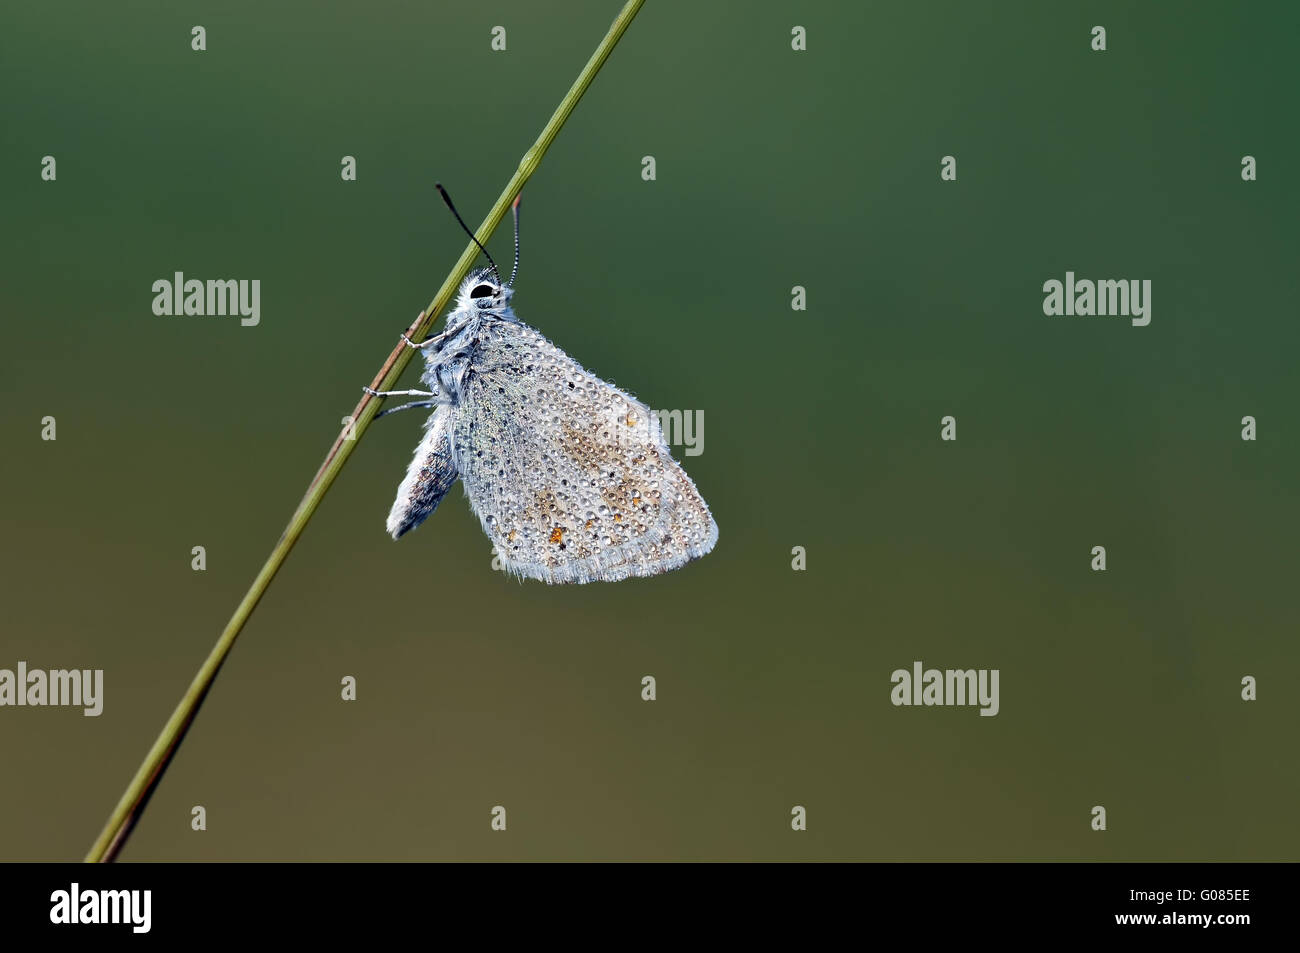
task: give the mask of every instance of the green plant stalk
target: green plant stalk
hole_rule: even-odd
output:
[[[377,412],[380,400],[365,394],[351,416],[354,422],[340,433],[302,499],[288,525],[121,798],[105,826],[85,858],[86,862],[112,862],[118,855],[189,728],[245,624]],[[514,175],[475,234],[485,245],[645,1],[628,0],[593,54],[531,148],[524,154]],[[437,317],[470,270],[479,250],[470,242],[428,307],[415,320],[406,333],[414,341],[424,340]],[[390,390],[411,359],[413,351],[400,340],[371,383],[372,390]]]

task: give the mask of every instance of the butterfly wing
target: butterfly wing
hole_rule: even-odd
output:
[[[449,408],[439,407],[428,420],[425,434],[416,450],[406,475],[398,490],[387,520],[387,530],[395,540],[417,526],[432,514],[458,476],[452,457],[450,438],[452,413]]]
[[[717,527],[702,497],[665,445],[658,423],[644,403],[587,371],[537,331],[519,322],[495,321],[483,326],[476,358],[452,417],[451,441],[456,466],[472,506],[508,571],[550,583],[606,581],[665,573],[709,552],[717,540]]]

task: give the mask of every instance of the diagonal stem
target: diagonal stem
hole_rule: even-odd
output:
[[[354,423],[340,433],[274,548],[116,806],[104,828],[85,858],[86,862],[111,862],[119,854],[195,717],[240,632],[378,410],[377,398],[365,394],[351,415]],[[524,154],[517,169],[477,232],[478,241],[486,243],[558,134],[645,0],[627,0],[614,22],[531,148]],[[406,333],[414,341],[421,341],[468,272],[478,253],[477,245],[470,242],[428,307],[415,320]],[[412,358],[412,349],[399,340],[370,385],[373,390],[389,390]]]

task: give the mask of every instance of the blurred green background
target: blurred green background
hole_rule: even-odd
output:
[[[372,427],[256,613],[127,848],[123,860],[1295,859],[1300,851],[1295,583],[1297,274],[1296,4],[670,3],[650,0],[526,188],[517,311],[587,366],[658,407],[704,410],[704,455],[683,460],[717,517],[721,541],[705,560],[653,580],[554,589],[504,578],[459,488],[421,530],[394,544],[382,525],[424,416],[401,414]],[[469,222],[478,223],[617,12],[617,2],[22,4],[0,12],[3,299],[0,666],[104,668],[106,710],[0,708],[0,859],[80,859],[278,536],[360,391],[466,243],[431,187],[446,182]],[[1001,669],[1001,713],[890,706],[890,673],[919,659],[927,666]],[[1043,316],[1041,283],[1065,274],[1153,280],[1153,322]],[[152,282],[174,273],[262,280],[262,321],[152,315]],[[1092,546],[1107,546],[1109,571],[1089,571]],[[1239,700],[1244,674],[1259,678],[1259,701]],[[940,182],[941,156],[957,156],[958,181]],[[790,51],[792,25],[808,28],[808,52]],[[341,156],[357,156],[358,181],[340,181]],[[1108,51],[1089,50],[1092,25],[1108,28]],[[958,418],[958,442],[938,439],[945,414]],[[358,701],[339,700],[342,676],[358,678]],[[794,804],[808,808],[808,831],[789,830]],[[1245,414],[1259,419],[1258,442],[1239,439]],[[1241,182],[1244,154],[1258,158],[1259,181]],[[1108,832],[1089,830],[1095,804],[1108,808]],[[509,810],[506,834],[488,828],[496,804]],[[639,699],[644,674],[658,678],[658,701]],[[192,25],[207,28],[207,52],[190,51]],[[790,310],[793,285],[808,288],[808,311]],[[42,416],[57,417],[58,441],[40,440]],[[207,547],[208,571],[190,570],[192,546]],[[209,830],[190,830],[190,807],[202,804]],[[641,180],[641,156],[657,158],[657,182]],[[58,159],[56,183],[39,178],[45,154]],[[507,27],[507,52],[489,49],[496,24]],[[807,572],[791,571],[794,545],[807,547]],[[508,222],[491,246],[509,259]]]

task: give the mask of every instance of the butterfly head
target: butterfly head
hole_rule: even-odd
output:
[[[510,299],[513,295],[513,288],[503,282],[493,269],[486,268],[473,271],[460,286],[456,308],[469,314],[480,313],[502,314],[508,311]]]

